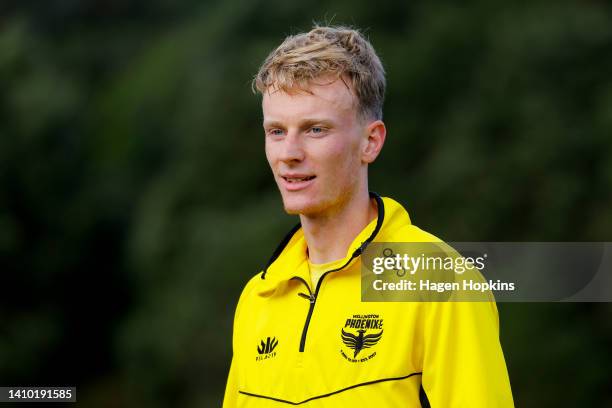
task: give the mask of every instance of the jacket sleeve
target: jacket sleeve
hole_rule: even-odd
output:
[[[227,381],[223,403],[223,408],[232,408],[237,406],[238,387],[238,383],[237,378],[234,358],[232,358],[231,364]]]
[[[447,407],[493,408],[514,406],[507,370],[499,339],[499,325],[497,308],[495,302],[433,302],[428,304],[428,312],[425,320],[422,381],[423,391],[432,408]]]
[[[238,357],[239,345],[236,340],[239,339],[240,317],[240,313],[242,306],[249,295],[255,282],[260,278],[258,274],[249,281],[243,290],[241,294],[235,310],[233,326],[232,347],[233,354],[227,381],[222,408],[233,408],[237,406],[239,393],[239,382],[238,378],[239,366],[239,355]]]

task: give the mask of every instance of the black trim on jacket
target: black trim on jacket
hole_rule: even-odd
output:
[[[264,269],[264,271],[261,276],[262,279],[265,279],[265,276],[269,267],[280,255],[286,246],[293,236],[301,227],[301,223],[296,224],[286,235],[276,248]]]
[[[376,227],[368,239],[361,244],[352,255],[351,258],[361,255],[369,243],[372,242],[382,227],[385,213],[384,204],[382,198],[376,192],[369,192],[370,198],[374,198],[377,204],[377,211],[378,211]],[[270,266],[280,255],[296,232],[302,227],[300,222],[289,231],[277,247],[266,265],[262,274],[261,275],[261,279],[265,279],[267,271]]]
[[[419,398],[421,405],[422,408],[431,408],[431,406],[429,400],[422,384],[420,386],[419,394]]]
[[[399,377],[387,378],[366,382],[357,384],[347,387],[328,393],[312,397],[302,401],[296,402],[273,397],[248,392],[244,391],[239,391],[239,393],[248,396],[272,400],[278,402],[285,403],[291,405],[300,405],[314,400],[331,396],[351,389],[363,386],[370,385],[383,382],[401,380],[417,375],[422,375],[422,372],[416,372],[408,375]]]

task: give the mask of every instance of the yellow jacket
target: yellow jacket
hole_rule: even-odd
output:
[[[396,201],[371,194],[378,204],[378,219],[370,224],[355,238],[340,269],[324,273],[316,288],[311,288],[304,235],[297,225],[275,252],[267,268],[249,281],[242,293],[235,314],[233,338],[233,357],[226,389],[223,407],[279,407],[297,405],[308,407],[378,407],[513,407],[513,402],[506,367],[500,344],[497,308],[494,302],[364,302],[360,301],[361,251],[370,242],[439,242],[437,238],[412,225],[406,211]]]

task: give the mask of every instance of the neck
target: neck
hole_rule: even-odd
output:
[[[331,262],[345,257],[349,247],[355,238],[377,215],[376,205],[370,198],[366,187],[364,190],[352,197],[332,214],[318,215],[314,216],[300,215],[301,222],[308,248],[310,262],[317,264]]]

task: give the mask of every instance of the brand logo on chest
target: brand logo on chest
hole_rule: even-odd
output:
[[[261,340],[257,348],[258,356],[256,356],[256,361],[260,361],[275,357],[277,352],[275,350],[278,345],[278,340],[274,337],[267,337],[266,341]]]

